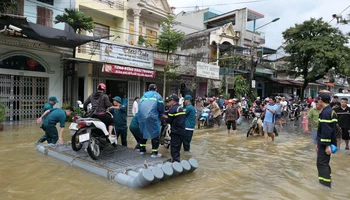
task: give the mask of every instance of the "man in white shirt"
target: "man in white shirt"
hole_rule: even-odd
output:
[[[182,93],[179,93],[178,98],[179,96],[179,105],[182,106],[183,106],[184,100],[183,95],[182,97]]]
[[[287,102],[285,97],[282,97],[280,102],[281,108],[282,113],[281,111],[282,116],[281,123],[284,122],[284,123],[286,122],[286,118],[288,114],[287,109],[288,102]]]
[[[313,99],[315,100],[311,103],[311,107],[315,109],[316,109],[316,98]]]
[[[138,111],[138,107],[139,97],[135,97],[133,104],[133,106],[132,111],[134,117],[135,115]]]

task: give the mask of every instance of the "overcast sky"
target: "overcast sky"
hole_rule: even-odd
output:
[[[350,0],[257,0],[253,2],[255,0],[168,0],[170,6],[176,7],[175,13],[194,10],[196,5],[202,8],[209,7],[223,13],[233,10],[246,7],[259,13],[264,14],[265,18],[257,20],[257,27],[265,24],[269,22],[273,19],[279,17],[279,21],[270,24],[258,30],[265,33],[266,47],[277,48],[281,45],[283,38],[281,33],[288,28],[295,25],[295,23],[301,23],[306,20],[309,20],[311,17],[318,18],[322,17],[324,20],[329,22],[332,18],[332,14],[339,13],[350,5]],[[344,32],[350,32],[350,25],[337,25],[336,20],[333,20],[330,24],[336,27],[338,27]],[[345,18],[350,12],[350,7],[342,14]],[[219,4],[231,4],[229,5],[217,5]],[[250,3],[240,3],[242,2],[252,2]],[[232,4],[237,3],[239,4]]]

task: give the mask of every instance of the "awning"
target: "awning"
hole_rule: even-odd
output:
[[[278,84],[287,85],[294,85],[288,81],[278,80],[276,80],[274,81],[280,83]]]
[[[6,26],[12,25],[17,27],[21,29],[21,34],[25,37],[36,40],[44,42],[48,44],[60,47],[73,48],[89,42],[94,41],[93,37],[77,34],[72,31],[66,31],[53,28],[33,23],[27,21],[26,17],[20,17],[12,15],[6,15],[0,14],[0,29],[2,29]]]
[[[257,51],[262,53],[263,55],[272,54],[276,54],[277,52],[277,50],[271,48],[265,47],[259,47],[257,50]]]
[[[261,68],[256,68],[256,73],[267,74],[272,75],[273,73],[273,71],[269,69]]]

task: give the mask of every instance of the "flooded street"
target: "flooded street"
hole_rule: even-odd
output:
[[[0,132],[0,199],[138,199],[258,199],[348,199],[350,195],[349,185],[350,163],[349,151],[344,150],[344,142],[340,151],[333,155],[331,161],[333,184],[332,190],[322,187],[318,182],[316,163],[316,154],[310,141],[309,136],[302,133],[301,128],[290,122],[281,130],[273,145],[270,141],[268,146],[264,146],[262,137],[246,138],[247,121],[239,129],[237,137],[228,136],[225,127],[200,130],[195,130],[190,154],[181,153],[182,159],[188,159],[193,156],[199,162],[199,168],[193,173],[178,177],[141,189],[132,189],[65,163],[56,159],[37,152],[34,143],[44,134],[37,124],[7,125],[4,132]],[[131,134],[128,133],[129,148],[136,146]],[[159,151],[166,156],[170,156],[169,152],[161,146]],[[65,141],[70,140],[67,129],[64,137]]]

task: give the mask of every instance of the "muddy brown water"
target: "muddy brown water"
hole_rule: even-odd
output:
[[[280,131],[280,135],[272,145],[270,141],[268,146],[263,146],[263,137],[246,138],[245,133],[248,125],[245,123],[239,127],[238,137],[228,136],[224,127],[199,130],[195,130],[190,153],[186,154],[182,153],[182,159],[196,158],[199,163],[199,167],[194,173],[181,176],[141,189],[132,189],[58,160],[44,155],[36,151],[34,143],[39,139],[43,132],[36,124],[6,125],[4,132],[0,132],[0,199],[33,199],[37,200],[46,199],[172,199],[323,199],[350,199],[349,185],[350,165],[350,158],[349,151],[343,150],[344,143],[341,150],[332,156],[331,162],[333,183],[333,189],[328,189],[318,184],[316,164],[316,154],[309,140],[309,136],[302,133],[299,126],[291,122]],[[134,147],[135,143],[130,132],[128,135],[129,147]],[[166,156],[170,156],[169,151],[160,146],[160,152]],[[69,134],[67,129],[64,137],[65,141],[69,140]]]

